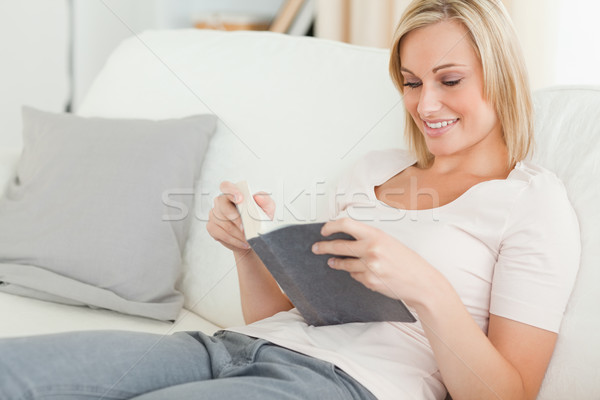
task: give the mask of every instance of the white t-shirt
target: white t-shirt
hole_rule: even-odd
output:
[[[475,185],[451,203],[428,210],[403,210],[390,207],[376,198],[374,188],[415,163],[417,158],[405,150],[393,149],[368,153],[339,183],[334,201],[340,218],[347,216],[383,230],[417,252],[449,280],[474,320],[486,334],[490,313],[557,333],[579,266],[580,243],[578,222],[563,185],[553,173],[528,161],[520,161],[505,180],[490,180]],[[281,346],[333,363],[364,385],[379,399],[443,399],[446,393],[432,350],[420,323],[372,322],[315,327],[307,325],[294,308],[249,325],[230,329],[250,336],[263,338]]]

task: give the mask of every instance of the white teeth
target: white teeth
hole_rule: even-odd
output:
[[[444,127],[457,121],[459,119],[452,119],[454,120],[442,121],[444,122],[430,123],[425,121],[428,127],[435,129],[440,129],[438,128]]]

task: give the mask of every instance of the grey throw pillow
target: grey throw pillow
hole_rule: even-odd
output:
[[[210,114],[160,121],[94,118],[85,118],[67,114],[54,114],[23,107],[24,147],[15,178],[10,182],[0,203],[0,289],[7,292],[59,302],[102,308],[163,320],[175,320],[183,304],[183,296],[175,288],[182,261],[182,255],[192,214],[186,216],[186,210],[192,210],[193,190],[210,138],[216,127],[216,118]]]

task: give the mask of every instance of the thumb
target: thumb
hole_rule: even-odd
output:
[[[260,191],[253,195],[254,199],[258,205],[262,208],[270,219],[273,220],[276,206],[274,202],[268,193]]]

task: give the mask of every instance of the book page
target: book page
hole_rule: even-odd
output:
[[[241,181],[235,184],[236,186],[241,192],[243,197],[242,203],[237,204],[237,208],[242,220],[246,240],[257,236],[265,230],[264,222],[270,221],[270,219],[262,209],[255,201],[247,181]]]

